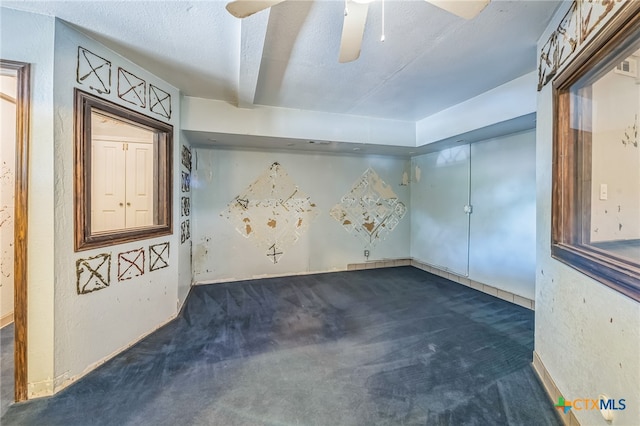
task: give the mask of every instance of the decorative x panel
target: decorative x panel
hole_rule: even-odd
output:
[[[220,215],[226,218],[243,237],[249,238],[260,248],[264,249],[266,254],[274,264],[278,262],[286,249],[296,243],[299,238],[308,228],[311,222],[318,215],[316,206],[310,199],[293,181],[279,163],[273,163],[261,176],[232,201],[228,204],[227,209]]]
[[[108,287],[110,283],[110,276],[111,256],[109,253],[106,253],[84,259],[79,259],[76,261],[77,291],[78,294],[85,294]]]
[[[374,246],[379,240],[383,240],[397,225],[406,213],[406,206],[400,202],[390,186],[385,183],[373,169],[369,168],[353,186],[351,190],[341,198],[341,202],[331,209],[330,215],[340,223],[349,232],[359,237],[369,246]]]
[[[106,59],[101,57],[82,47],[78,47],[77,68],[77,82],[83,85],[87,85],[93,90],[100,94],[109,94],[111,86],[111,62]]]
[[[192,163],[192,154],[189,148],[183,145],[182,147],[181,158],[182,165],[186,167],[189,171],[191,171]]]
[[[181,212],[182,216],[190,216],[190,198],[188,197],[181,197]]]
[[[129,103],[145,108],[146,104],[146,82],[133,74],[121,68],[118,68],[118,97]]]
[[[149,99],[150,111],[159,115],[167,119],[171,119],[171,95],[168,93],[151,84],[149,86]]]
[[[168,267],[169,265],[169,242],[164,242],[166,243],[162,243],[149,246],[149,270],[152,271]]]
[[[136,249],[118,254],[118,281],[122,281],[130,279],[134,277],[143,275],[145,268],[145,253],[143,248]]]

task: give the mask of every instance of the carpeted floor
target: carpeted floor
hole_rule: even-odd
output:
[[[406,267],[279,278],[195,287],[180,317],[54,397],[12,405],[1,420],[2,425],[464,425],[560,425],[559,418],[530,367],[533,348],[533,312],[411,267]]]
[[[3,416],[14,399],[14,370],[13,366],[14,332],[14,325],[10,324],[0,329],[0,418]]]

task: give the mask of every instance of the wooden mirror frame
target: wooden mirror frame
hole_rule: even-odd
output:
[[[585,243],[584,229],[590,222],[590,211],[585,211],[584,205],[590,205],[590,193],[583,188],[591,186],[591,153],[590,134],[571,128],[570,91],[572,85],[616,51],[622,43],[640,30],[640,2],[630,2],[629,6],[620,12],[576,57],[556,78],[553,83],[553,105],[554,127],[553,156],[552,225],[551,251],[552,257],[623,294],[640,302],[640,264],[614,255],[606,251]]]
[[[173,126],[80,90],[75,88],[74,121],[75,131],[74,152],[75,162],[74,166],[75,182],[75,251],[79,251],[172,234],[172,166]],[[91,127],[91,115],[94,110],[119,120],[148,128],[156,133],[157,161],[155,166],[157,182],[156,195],[157,202],[154,213],[157,217],[158,224],[141,228],[116,230],[97,233],[91,233],[91,151],[92,132]]]

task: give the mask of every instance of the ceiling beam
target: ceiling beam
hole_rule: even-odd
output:
[[[238,88],[238,107],[243,108],[251,108],[254,104],[255,95],[257,88],[263,53],[270,13],[270,8],[241,20],[241,43]]]

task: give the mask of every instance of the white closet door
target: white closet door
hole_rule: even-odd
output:
[[[128,142],[126,153],[126,174],[127,178],[126,193],[126,224],[127,228],[133,228],[153,225],[154,199],[153,168],[154,160],[153,144],[145,143],[134,143]]]
[[[94,139],[92,143],[92,185],[91,210],[92,219],[91,226],[91,232],[99,232],[109,230],[125,229],[126,225],[125,214],[125,204],[126,200],[125,183],[126,179],[125,172],[125,154],[123,142]]]
[[[411,217],[411,253],[415,259],[461,275],[468,275],[468,254],[469,218],[464,209],[469,200],[469,144],[437,152],[416,157],[412,160]]]

